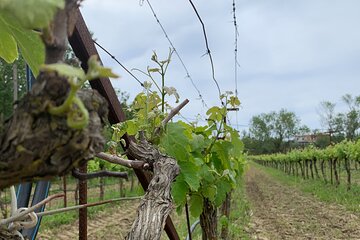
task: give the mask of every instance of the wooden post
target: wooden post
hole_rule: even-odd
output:
[[[63,176],[63,187],[64,196],[63,198],[64,202],[63,206],[64,204],[64,208],[67,207],[67,187],[66,176]]]
[[[84,209],[79,209],[79,240],[87,240],[87,208],[82,208]],[[79,205],[86,204],[87,202],[87,181],[86,179],[84,180],[79,180]],[[87,173],[87,163],[84,163],[79,169],[81,173]]]

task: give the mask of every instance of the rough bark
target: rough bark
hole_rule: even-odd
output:
[[[7,206],[5,201],[6,197],[6,192],[4,190],[4,192],[0,190],[0,209],[2,216],[2,218],[6,218],[8,217]],[[5,196],[3,201],[2,194],[3,193],[5,193]]]
[[[301,161],[298,161],[298,163],[300,167],[302,178],[305,179],[305,174],[304,167]]]
[[[134,174],[132,173],[130,177],[131,179],[130,192],[133,192],[134,188],[134,180],[135,182],[134,178]]]
[[[216,240],[218,239],[217,232],[217,211],[216,207],[212,204],[210,200],[206,198],[204,198],[203,212],[201,213],[200,218],[200,223],[202,230],[202,239],[205,240]]]
[[[92,159],[95,153],[100,151],[104,148],[105,141],[101,134],[103,124],[101,119],[105,119],[107,115],[107,105],[104,99],[93,91],[86,91],[79,94],[89,112],[89,123],[87,127],[81,130],[76,130],[68,128],[66,121],[66,117],[58,117],[50,115],[46,109],[46,104],[53,99],[57,99],[57,101],[63,101],[68,89],[64,84],[58,84],[59,77],[53,74],[47,73],[42,73],[39,78],[39,83],[34,86],[34,91],[24,97],[19,103],[17,109],[11,119],[5,122],[5,130],[0,136],[0,188],[4,188],[22,182],[31,181],[35,178],[46,178],[63,175],[67,173],[75,166],[81,162]],[[60,81],[66,82],[65,78]]]
[[[331,159],[329,160],[330,174],[330,183],[333,184],[333,160]]]
[[[99,182],[99,198],[100,200],[104,200],[105,190],[105,179],[104,177],[100,177]]]
[[[317,164],[317,160],[315,157],[313,160],[314,164],[314,168],[316,177],[318,180],[320,178],[318,169]]]
[[[93,158],[94,154],[102,150],[105,142],[101,134],[102,130],[103,120],[107,118],[107,102],[94,91],[87,90],[78,93],[89,113],[89,125],[81,130],[70,129],[67,125],[65,116],[53,116],[48,113],[49,104],[61,105],[66,98],[69,88],[68,81],[54,73],[44,72],[39,75],[31,92],[24,97],[18,104],[16,110],[11,118],[4,122],[3,129],[0,129],[0,189],[22,182],[42,178],[47,178],[64,175],[80,163]],[[77,8],[77,0],[67,0],[65,9],[58,12],[50,25],[50,29],[43,34],[43,40],[46,46],[46,63],[54,63],[62,60],[67,44],[67,34],[73,26],[74,18],[72,14]]]
[[[18,75],[17,63],[15,62],[14,61],[13,68],[13,102],[16,103],[18,99],[18,79],[17,75]],[[16,106],[14,103],[14,108],[15,110]]]
[[[137,210],[137,216],[126,239],[131,240],[153,240],[160,239],[162,231],[164,227],[166,219],[170,213],[173,207],[172,199],[170,194],[172,182],[179,173],[180,169],[175,159],[174,159],[162,154],[156,149],[144,140],[143,140],[138,144],[131,142],[128,149],[129,154],[135,159],[145,161],[153,166],[153,177],[149,184],[148,188]]]
[[[345,167],[345,169],[347,173],[347,190],[350,190],[351,188],[351,173],[350,164],[350,160],[347,158],[345,158],[345,163],[344,161]]]
[[[79,181],[80,181],[79,179],[76,183],[76,185],[74,195],[75,204],[78,205],[79,203]]]
[[[66,176],[63,176],[63,191],[64,195],[63,200],[63,206],[64,208],[67,207],[67,185]]]
[[[333,168],[335,181],[335,185],[336,187],[339,186],[340,182],[338,173],[337,168],[337,160],[336,157],[333,161]]]
[[[321,160],[321,161],[320,165],[323,178],[325,183],[327,183],[327,179],[325,171],[325,160]]]
[[[304,160],[305,164],[304,163],[305,171],[306,179],[309,179],[309,173],[308,160]]]
[[[121,172],[104,170],[95,172],[87,173],[82,172],[76,169],[73,169],[72,174],[73,177],[80,180],[88,180],[96,178],[113,177],[119,178],[123,178],[127,179],[128,177],[127,173],[125,172]]]
[[[224,203],[223,201],[221,212],[222,210],[222,215],[226,216],[227,220],[229,221],[230,216],[231,204],[231,192],[230,192],[226,194],[226,197]],[[226,240],[228,239],[228,235],[229,231],[228,224],[224,225],[223,225],[221,229],[221,236],[220,234],[221,239]]]
[[[21,240],[21,238],[8,230],[6,227],[2,226],[0,226],[0,240]]]
[[[309,161],[310,165],[309,163],[310,167],[311,179],[314,179],[313,166],[313,162],[314,161],[310,160]]]
[[[120,197],[125,197],[125,194],[123,180],[121,179],[119,179],[119,189]]]

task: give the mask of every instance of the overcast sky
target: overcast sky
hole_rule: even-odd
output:
[[[302,122],[312,128],[321,128],[317,109],[320,102],[326,100],[337,103],[336,110],[341,112],[344,108],[340,98],[345,94],[360,95],[360,1],[356,0],[236,0],[236,14],[239,34],[238,39],[238,92],[242,105],[238,115],[239,130],[246,129],[252,116],[266,112],[277,111],[283,108],[295,112]],[[157,52],[160,59],[166,57],[170,46],[155,19],[146,1],[128,0],[85,0],[81,9],[89,29],[93,32],[97,41],[111,52],[129,69],[136,68],[145,70],[148,65],[153,66],[150,60],[153,49]],[[185,0],[150,0],[151,4],[186,66],[192,78],[209,106],[219,105],[218,93],[211,76],[211,67],[208,56],[203,56],[206,52],[205,43],[200,24],[189,2]],[[205,25],[210,49],[214,60],[215,76],[219,83],[222,92],[235,90],[234,63],[234,30],[232,10],[232,0],[193,0]],[[179,92],[181,99],[189,98],[190,102],[182,112],[185,117],[193,120],[198,112],[204,117],[206,111],[198,97],[197,91],[192,86],[178,58],[174,55],[168,71],[166,86],[174,86]],[[113,68],[117,72],[122,78],[113,82],[114,87],[129,93],[132,100],[142,89],[138,83],[108,56],[98,49],[104,64]],[[229,113],[231,124],[236,124],[236,113]],[[149,80],[137,72],[132,72],[142,81]]]

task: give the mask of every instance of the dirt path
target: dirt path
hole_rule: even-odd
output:
[[[289,239],[293,240],[302,239],[322,239],[326,240],[343,239],[349,240],[352,239],[360,239],[360,217],[346,210],[341,206],[324,203],[310,196],[306,196],[299,191],[291,187],[282,185],[262,171],[252,165],[246,175],[246,186],[247,198],[251,204],[252,214],[249,230],[254,239],[270,240]]]
[[[112,211],[108,212],[101,212],[93,219],[88,219],[88,240],[94,240],[117,239],[124,239],[127,233],[130,228],[132,223],[135,218],[136,210],[140,200],[133,200],[125,202],[121,203],[121,205],[116,207],[112,206]],[[44,231],[39,233],[37,239],[42,240],[71,240],[78,239],[78,220],[74,224],[68,225],[61,225],[58,229],[50,231]]]

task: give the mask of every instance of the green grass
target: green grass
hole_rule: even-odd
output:
[[[245,227],[249,225],[250,217],[250,206],[248,202],[245,197],[245,186],[244,179],[240,180],[237,187],[232,194],[232,202],[230,216],[229,233],[232,239],[238,239],[247,240],[251,239],[247,232],[246,234]]]
[[[255,167],[260,169],[268,173],[277,180],[282,183],[291,186],[295,187],[302,191],[306,193],[314,196],[318,199],[324,202],[330,203],[334,203],[342,205],[348,210],[360,213],[360,186],[356,184],[352,184],[351,190],[347,191],[345,183],[341,184],[337,187],[329,183],[325,184],[322,180],[314,179],[308,179],[304,180],[301,176],[297,177],[292,175],[288,175],[281,171],[276,169],[265,167],[255,163],[250,163]]]

